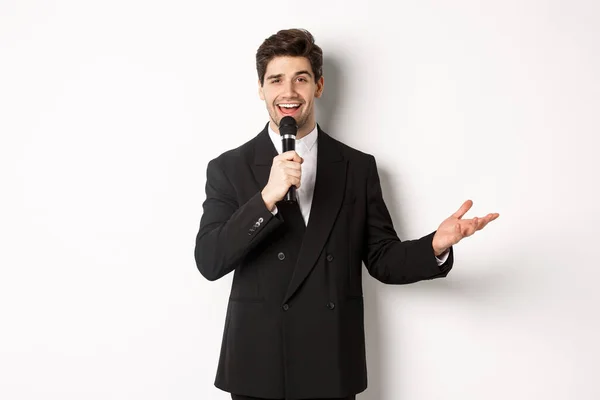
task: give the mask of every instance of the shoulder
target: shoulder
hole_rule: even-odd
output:
[[[211,159],[208,163],[207,169],[218,168],[225,170],[232,167],[236,167],[240,165],[249,163],[253,156],[258,138],[262,132],[261,132],[244,143],[234,148],[225,151]]]
[[[339,150],[343,157],[351,163],[355,163],[361,165],[368,166],[376,161],[373,155],[350,146],[324,132],[322,132],[329,141]]]

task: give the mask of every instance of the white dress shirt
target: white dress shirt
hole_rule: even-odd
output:
[[[303,137],[296,140],[295,149],[297,154],[305,160],[301,166],[301,184],[299,189],[296,189],[299,207],[306,225],[308,224],[311,209],[316,177],[317,162],[318,142],[318,132],[316,124],[314,128],[310,133]],[[282,154],[282,142],[280,134],[273,131],[269,123],[268,129],[269,135],[278,153]],[[442,265],[447,259],[450,251],[448,250],[436,258],[439,265]],[[277,214],[277,207],[272,214]]]

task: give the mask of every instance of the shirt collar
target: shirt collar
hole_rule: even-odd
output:
[[[314,129],[308,134],[300,139],[296,139],[296,144],[300,144],[306,147],[307,151],[311,151],[317,142],[318,134],[317,124],[316,123]],[[281,137],[280,134],[275,132],[271,127],[269,122],[268,129],[269,135],[276,149],[281,153],[282,147]]]

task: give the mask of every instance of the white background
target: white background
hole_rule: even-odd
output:
[[[325,52],[325,96],[318,101],[318,121],[328,134],[377,157],[385,197],[402,240],[426,236],[467,199],[475,201],[468,218],[498,211],[501,218],[455,247],[455,267],[447,278],[401,286],[385,286],[364,273],[369,387],[358,400],[599,399],[597,379],[600,345],[598,224],[600,69],[600,7],[596,1],[345,1],[261,2],[133,1],[0,1],[0,399],[74,399],[229,399],[228,394],[213,387],[231,275],[214,282],[205,281],[195,267],[193,252],[202,206],[207,161],[255,136],[268,120],[265,107],[258,97],[254,53],[264,39],[281,28],[309,28]]]

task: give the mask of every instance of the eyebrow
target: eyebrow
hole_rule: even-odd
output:
[[[310,77],[312,77],[312,75],[309,71],[305,70],[303,70],[295,73],[294,76],[297,76],[305,74],[309,76]],[[284,76],[284,74],[280,74],[269,75],[266,79],[268,80],[280,78]]]

